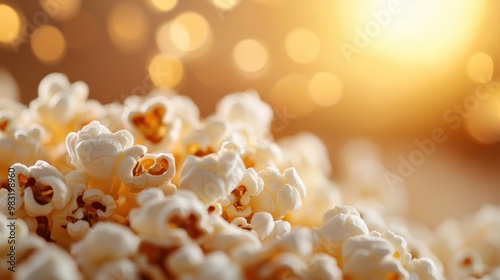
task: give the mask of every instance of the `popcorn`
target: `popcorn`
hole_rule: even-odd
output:
[[[394,256],[395,252],[393,247],[388,240],[374,236],[364,235],[359,235],[348,238],[342,246],[342,269],[344,273],[344,278],[356,280],[357,279],[409,279],[409,273],[405,270],[403,266]]]
[[[157,150],[161,148],[169,148],[179,136],[181,125],[181,121],[173,116],[173,106],[169,100],[163,96],[156,96],[145,100],[138,108],[130,106],[126,108],[123,114],[125,127],[135,135],[137,143],[145,145],[152,150]]]
[[[78,280],[83,278],[79,271],[75,262],[69,254],[59,248],[55,245],[47,243],[37,236],[30,235],[17,245],[17,266],[15,274],[15,279],[37,279],[56,280],[73,279]]]
[[[216,109],[216,115],[221,118],[230,120],[237,125],[251,128],[250,133],[259,137],[267,136],[270,125],[273,119],[273,110],[269,105],[261,101],[258,94],[255,90],[248,90],[247,92],[235,93],[224,96],[217,104]]]
[[[89,89],[86,83],[80,81],[70,84],[66,75],[59,73],[51,73],[42,79],[38,88],[38,98],[30,102],[29,108],[37,121],[46,129],[50,132],[51,138],[51,143],[56,144],[62,141],[69,132],[82,126],[85,123],[77,123],[76,117],[86,105]],[[92,108],[86,111],[91,113],[95,112],[96,105],[91,105]]]
[[[80,240],[87,234],[91,227],[95,225],[99,221],[110,220],[114,214],[117,206],[112,196],[106,195],[99,189],[87,189],[88,180],[85,176],[82,171],[74,171],[67,174],[68,181],[72,188],[72,194],[70,202],[66,208],[53,214],[53,228],[52,237],[63,246],[68,246],[74,240]]]
[[[71,253],[75,258],[80,267],[82,267],[86,273],[86,278],[91,278],[100,266],[113,261],[125,259],[132,256],[137,252],[140,240],[131,230],[126,227],[112,223],[105,222],[101,222],[88,232],[84,239],[75,244],[71,249]]]
[[[213,230],[209,223],[209,218],[204,204],[198,199],[194,193],[184,190],[179,190],[176,194],[162,198],[160,194],[156,191],[147,189],[138,196],[141,204],[140,208],[133,209],[129,215],[130,226],[142,237],[157,241],[158,243],[170,246],[175,245],[180,245],[191,240],[200,242],[210,234]],[[155,198],[147,200],[143,196],[150,196],[154,193]]]
[[[356,142],[344,149],[345,180],[337,184],[330,179],[331,166],[325,145],[315,136],[307,132],[275,142],[269,132],[274,111],[253,91],[228,95],[219,102],[215,114],[201,121],[199,109],[190,98],[162,89],[154,90],[144,97],[130,96],[124,102],[105,105],[88,99],[88,86],[82,82],[70,84],[64,74],[54,73],[44,78],[39,87],[39,97],[30,103],[29,109],[13,101],[0,102],[0,167],[14,174],[14,182],[8,180],[10,174],[0,173],[0,279],[140,279],[424,279],[465,278],[500,279],[500,207],[487,206],[465,220],[445,222],[433,232],[422,230],[398,218],[406,203],[404,189],[388,185],[385,168],[379,159],[376,149],[366,142]],[[7,270],[6,258],[11,246],[8,213],[9,185],[13,183],[15,187],[16,247],[18,271],[14,276]],[[348,203],[355,207],[339,206]]]
[[[188,156],[182,167],[181,179],[179,185],[179,189],[184,189],[189,190],[197,194],[198,198],[202,201],[208,204],[221,201],[227,197],[237,187],[245,172],[245,167],[240,157],[236,152],[229,150],[223,150],[216,154],[211,154],[201,158],[193,156]]]
[[[258,175],[253,168],[251,168],[246,170],[241,180],[238,185],[225,200],[220,203],[224,206],[224,210],[227,215],[229,219],[233,219],[237,217],[249,217],[253,212],[251,206],[249,205],[251,198],[256,196],[262,191],[264,182]]]
[[[365,223],[361,218],[359,213],[355,208],[348,206],[336,206],[335,208],[328,211],[324,214],[322,227],[318,228],[313,228],[312,231],[315,241],[316,246],[320,249],[339,259],[342,254],[343,243],[350,237],[358,235],[368,235],[368,229]]]
[[[16,210],[23,206],[27,214],[33,217],[47,215],[54,210],[61,210],[68,204],[70,197],[70,191],[66,184],[64,176],[47,162],[43,161],[37,161],[35,165],[30,167],[20,164],[16,164],[11,167],[15,170],[16,179],[15,182]]]
[[[99,179],[107,179],[113,177],[120,162],[125,158],[130,157],[138,159],[141,156],[146,153],[146,147],[137,145],[133,147],[134,138],[128,131],[124,130],[112,133],[104,126],[97,121],[93,121],[77,133],[73,132],[69,133],[66,139],[66,145],[71,158],[71,162],[76,168],[85,170],[90,176]]]
[[[0,166],[1,170],[7,170],[12,165],[16,163],[21,163],[27,165],[33,165],[35,162],[43,157],[43,152],[44,130],[41,126],[34,124],[30,125],[26,128],[15,127],[12,123],[12,119],[0,119],[0,153],[2,156],[0,159]],[[2,172],[0,175],[0,181],[2,182],[6,180],[6,174]]]
[[[305,187],[302,182],[295,169],[291,168],[286,169],[281,175],[278,170],[271,168],[267,168],[258,173],[264,182],[264,189],[256,196],[251,198],[250,205],[255,212],[268,212],[272,214],[274,219],[279,219],[285,216],[286,212],[299,210],[302,204],[301,199],[305,197]]]
[[[129,191],[135,193],[140,191],[147,187],[157,187],[165,189],[166,193],[173,193],[177,189],[171,184],[171,180],[175,175],[175,162],[172,154],[158,153],[160,154],[148,154],[150,153],[144,155],[139,159],[132,157],[125,158],[120,165],[117,171],[118,176],[123,183],[128,187]]]

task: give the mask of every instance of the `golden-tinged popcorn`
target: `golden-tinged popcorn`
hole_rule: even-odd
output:
[[[392,231],[388,230],[382,234],[378,232],[374,231],[370,232],[370,236],[373,236],[385,239],[389,241],[392,245],[394,249],[394,258],[400,261],[404,266],[408,265],[412,257],[410,253],[407,251],[409,251],[406,240],[401,236],[394,234]]]
[[[71,248],[71,253],[75,258],[79,266],[83,268],[86,273],[86,278],[91,278],[100,266],[113,261],[125,259],[134,256],[137,252],[140,240],[129,228],[117,224],[106,222],[101,222],[91,229],[85,237]]]
[[[30,235],[19,242],[17,249],[17,266],[14,279],[21,279],[26,280],[31,279],[54,280],[61,280],[72,279],[79,280],[83,278],[74,259],[66,252],[55,245],[47,242],[35,235]]]
[[[202,157],[188,156],[183,165],[181,177],[179,185],[179,189],[189,190],[195,193],[201,201],[209,204],[221,201],[226,198],[231,192],[237,188],[244,175],[246,169],[242,160],[237,152],[226,149],[220,151],[216,154],[212,154]]]
[[[104,194],[100,189],[87,189],[88,179],[82,170],[77,170],[67,174],[66,176],[68,183],[72,188],[72,194],[70,202],[63,210],[55,212],[52,216],[53,224],[51,238],[57,242],[66,247],[74,241],[82,239],[97,222],[109,220],[113,217],[117,206],[112,196]]]
[[[225,212],[229,218],[229,219],[233,219],[237,217],[249,217],[253,212],[251,206],[249,205],[251,198],[256,196],[262,191],[264,182],[253,168],[248,168],[245,172],[241,180],[238,185],[229,195],[226,199],[221,202]]]
[[[179,136],[181,125],[181,121],[177,118],[174,117],[173,110],[174,112],[173,106],[169,100],[163,96],[155,96],[145,100],[136,108],[137,105],[126,107],[123,113],[125,127],[136,136],[136,140],[138,144],[145,145],[153,151],[159,150],[160,148],[167,149],[176,141]]]
[[[338,267],[336,259],[327,254],[321,253],[317,253],[310,258],[307,263],[307,266],[304,273],[302,279],[322,279],[339,280],[343,279],[342,276],[342,270]]]
[[[42,79],[38,88],[38,98],[30,102],[29,108],[35,119],[40,124],[50,133],[52,144],[57,144],[63,140],[67,133],[83,126],[86,123],[78,123],[78,115],[86,105],[89,89],[86,83],[80,81],[70,84],[66,75],[59,73],[51,73]],[[92,109],[89,113],[95,113],[95,106],[99,106],[94,101],[94,105],[90,105]]]
[[[312,232],[315,240],[315,244],[322,250],[339,259],[342,253],[342,245],[350,237],[358,235],[366,235],[369,233],[366,225],[359,213],[355,208],[348,206],[336,206],[335,208],[326,212],[323,217],[323,225],[319,228],[313,228]]]
[[[233,262],[228,256],[221,252],[214,252],[206,255],[200,264],[199,264],[192,269],[182,275],[179,279],[186,280],[209,280],[213,279],[228,280],[235,280],[242,279],[242,272],[240,266]]]
[[[7,170],[12,164],[19,163],[26,165],[33,165],[37,161],[43,158],[43,152],[44,130],[42,127],[36,124],[32,124],[25,128],[15,126],[11,124],[12,120],[8,119],[0,119],[0,153],[2,156],[0,159],[0,166],[1,170]],[[0,182],[4,182],[6,179],[6,173],[2,172],[0,175]]]
[[[281,175],[278,169],[268,168],[257,173],[264,182],[263,190],[256,196],[251,198],[250,206],[251,206],[254,212],[268,212],[272,214],[275,219],[281,219],[290,211],[298,211],[302,204],[301,199],[306,196],[305,186],[300,178],[294,168],[287,168]]]
[[[162,198],[160,193],[151,189],[146,189],[139,196],[139,200],[142,202],[140,208],[132,209],[129,215],[130,226],[143,238],[148,238],[148,240],[153,240],[160,244],[171,246],[176,245],[181,245],[186,242],[194,240],[200,242],[210,234],[213,230],[209,223],[209,217],[205,206],[192,191],[180,190],[173,195]],[[156,198],[147,200],[143,196]]]
[[[133,136],[127,130],[122,130],[112,133],[104,126],[97,121],[93,121],[87,125],[81,130],[77,132],[73,132],[69,133],[66,139],[66,145],[71,158],[71,162],[76,168],[85,170],[90,176],[99,179],[108,179],[113,177],[119,164],[124,158],[129,157],[139,158],[146,153],[146,147],[138,145],[133,146],[134,140]]]
[[[232,139],[231,137],[232,133],[230,124],[227,120],[212,118],[208,118],[197,127],[193,129],[182,139],[182,143],[185,148],[184,152],[188,155],[194,155],[200,157],[218,152],[223,143]]]
[[[24,206],[27,214],[33,217],[48,215],[54,210],[61,210],[68,204],[72,193],[66,184],[64,176],[56,169],[46,162],[39,160],[34,166],[28,167],[22,164],[14,164],[11,168],[15,170],[16,179],[15,182],[16,210]]]
[[[410,279],[428,280],[432,280],[443,279],[440,277],[436,267],[434,264],[433,260],[426,258],[416,258],[411,260],[407,268],[410,273]]]
[[[342,250],[342,267],[344,279],[382,279],[386,280],[401,279],[409,279],[409,274],[398,260],[393,256],[396,252],[388,240],[374,236],[364,235],[357,235],[349,238],[343,243]]]
[[[263,138],[268,136],[269,128],[273,118],[273,112],[272,108],[261,100],[258,94],[255,90],[249,90],[245,92],[235,93],[224,96],[217,104],[216,111],[216,115],[221,118],[229,120],[236,125],[251,128],[250,133],[258,137]]]
[[[124,102],[105,105],[88,99],[88,87],[84,82],[69,83],[65,74],[53,73],[43,79],[39,87],[39,97],[30,103],[29,109],[14,101],[0,99],[0,166],[6,172],[0,172],[0,279],[166,279],[280,279],[287,280],[310,279],[389,279],[433,280],[452,279],[500,279],[500,207],[485,206],[477,213],[463,220],[445,222],[433,232],[402,220],[399,215],[406,205],[406,190],[388,183],[387,172],[372,144],[365,141],[353,142],[343,152],[344,180],[338,183],[331,180],[331,166],[326,148],[319,138],[307,132],[275,142],[269,133],[274,111],[253,91],[231,94],[219,100],[215,113],[200,122],[200,110],[190,98],[165,89],[154,89],[146,96],[130,96]],[[9,272],[8,253],[15,250],[17,259],[16,275]],[[15,212],[8,211],[15,197]]]
[[[166,190],[166,193],[172,193],[176,190],[175,186],[170,183],[175,174],[175,163],[173,155],[164,153],[152,154],[147,153],[137,160],[135,157],[128,157],[124,159],[117,170],[117,174],[121,181],[128,187],[129,191],[135,193],[140,191],[147,187],[148,188],[158,187]]]

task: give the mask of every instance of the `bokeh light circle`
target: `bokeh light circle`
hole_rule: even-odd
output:
[[[467,72],[471,80],[477,83],[485,83],[490,81],[493,75],[494,70],[494,66],[493,59],[487,53],[477,52],[469,59],[467,67]]]
[[[183,65],[179,59],[175,57],[162,54],[159,54],[152,58],[151,62],[150,60],[148,71],[151,79],[156,86],[161,87],[173,87],[177,85],[181,80],[183,76],[184,72]]]
[[[285,48],[287,53],[292,60],[298,63],[307,63],[312,61],[318,57],[321,47],[320,42],[317,36],[311,31],[305,28],[299,28],[293,30],[286,36],[285,43]]]
[[[337,104],[341,98],[343,87],[342,82],[337,76],[331,73],[325,72],[321,72],[314,75],[309,82],[308,87],[309,94],[311,98],[317,105],[325,107],[331,106]]]
[[[21,29],[21,22],[19,14],[10,6],[4,4],[0,4],[0,43],[6,44],[10,44],[14,43],[19,36]]]
[[[269,57],[268,52],[264,46],[259,42],[255,40],[251,39],[246,39],[237,43],[233,50],[233,59],[237,67],[242,70],[246,72],[255,72],[261,70],[267,64]]]
[[[36,57],[41,61],[48,64],[53,64],[57,62],[62,58],[65,53],[66,49],[66,41],[63,35],[56,27],[48,25],[44,25],[39,28],[33,33],[31,41],[31,47]]]

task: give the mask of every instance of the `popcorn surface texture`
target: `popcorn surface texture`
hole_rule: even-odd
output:
[[[314,134],[304,133],[276,141],[272,135],[273,109],[253,91],[230,94],[221,99],[214,114],[202,119],[198,108],[190,98],[161,90],[154,90],[144,97],[131,96],[122,103],[104,105],[89,99],[89,87],[83,82],[70,83],[64,74],[54,73],[43,78],[38,89],[39,96],[26,107],[14,100],[1,100],[17,110],[0,109],[0,167],[9,173],[0,173],[0,279],[242,279],[387,279],[500,279],[500,207],[487,205],[477,213],[461,221],[449,221],[425,235],[397,216],[404,210],[405,193],[395,191],[383,183],[384,168],[373,145],[358,141],[348,147],[342,157],[348,171],[344,181],[334,183],[330,178],[332,170],[324,144]],[[10,236],[15,236],[16,272],[9,270]],[[16,217],[16,228],[11,230],[9,217]]]

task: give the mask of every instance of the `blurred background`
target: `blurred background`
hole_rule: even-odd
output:
[[[500,74],[493,69],[495,64],[500,65],[500,1],[434,0],[206,0],[201,1],[159,0],[97,1],[63,0],[18,1],[0,0],[0,95],[19,98],[25,104],[36,97],[39,80],[51,72],[65,72],[71,81],[84,81],[90,86],[90,98],[106,103],[123,101],[127,96],[146,93],[156,87],[166,87],[193,98],[204,117],[213,112],[217,101],[226,94],[254,88],[275,110],[274,135],[278,138],[304,131],[314,132],[326,143],[334,169],[333,180],[342,180],[343,167],[340,157],[342,147],[349,141],[360,137],[369,139],[379,146],[381,158],[391,173],[403,176],[399,170],[405,162],[415,162],[413,172],[404,178],[410,198],[407,217],[433,226],[448,217],[459,217],[476,210],[484,203],[500,203]],[[415,155],[424,149],[416,143],[433,143],[436,148],[422,159]],[[429,140],[437,131],[443,141]]]

